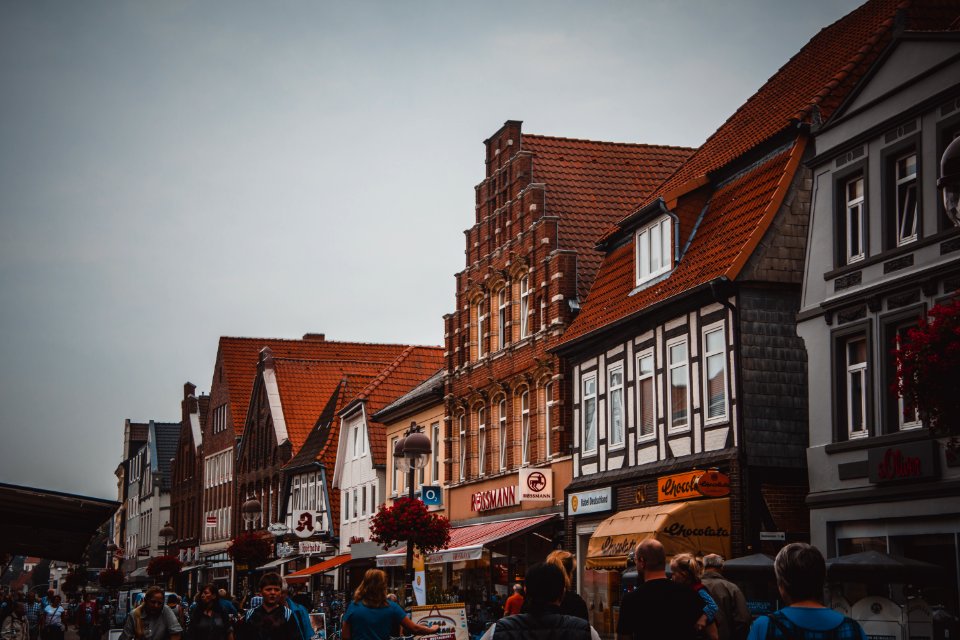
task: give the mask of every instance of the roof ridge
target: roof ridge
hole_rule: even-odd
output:
[[[616,146],[620,146],[640,148],[659,149],[691,150],[697,147],[687,147],[676,145],[661,145],[646,143],[622,142],[598,140],[583,138],[577,138],[562,136],[553,136],[549,135],[528,133],[524,132],[522,138],[529,138],[570,142],[578,142]]]
[[[398,347],[419,346],[428,347],[432,345],[411,345],[403,343],[383,342],[346,341],[332,340],[313,340],[298,338],[277,338],[245,336],[220,336],[220,340],[245,341],[262,341],[305,344],[312,345],[344,345],[367,346],[377,346]]]
[[[274,356],[274,361],[305,363],[322,363],[333,364],[337,363],[346,364],[374,364],[387,365],[391,363],[391,360],[364,360],[348,359],[334,358],[330,359],[324,358],[318,358],[316,359],[306,358],[278,357]]]
[[[392,372],[396,370],[399,366],[413,351],[416,347],[409,346],[372,381],[356,396],[357,399],[369,397]]]

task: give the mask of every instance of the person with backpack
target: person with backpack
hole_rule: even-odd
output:
[[[858,622],[822,605],[823,589],[826,573],[824,557],[817,548],[805,543],[791,543],[780,550],[776,557],[774,567],[778,589],[787,606],[771,614],[758,617],[751,626],[748,640],[865,640],[866,636]]]
[[[5,640],[29,640],[29,624],[25,616],[24,611],[23,603],[19,602],[14,602],[11,607],[11,612],[5,617],[0,625],[0,639]]]
[[[237,626],[236,633],[238,640],[310,640],[303,638],[292,610],[285,603],[283,588],[283,581],[280,575],[274,572],[263,574],[259,583],[260,594],[263,599],[259,606],[249,608]]]
[[[213,584],[207,584],[201,590],[199,596],[199,602],[191,606],[187,631],[188,640],[234,640],[234,632],[229,613],[222,606],[216,588]]]

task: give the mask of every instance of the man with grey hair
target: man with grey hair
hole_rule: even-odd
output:
[[[704,571],[701,580],[718,605],[718,611],[716,621],[719,640],[743,640],[747,636],[751,622],[751,617],[743,594],[737,585],[725,579],[721,574],[724,563],[724,558],[717,554],[709,554],[703,557]]]

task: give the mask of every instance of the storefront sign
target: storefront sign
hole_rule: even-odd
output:
[[[206,516],[206,527],[216,527],[218,524],[218,518],[216,515]]]
[[[303,555],[323,554],[329,552],[329,545],[321,542],[305,541],[301,541],[299,544],[299,553]]]
[[[697,470],[658,478],[657,482],[658,494],[658,502],[662,503],[673,501],[704,497],[723,497],[729,495],[729,478],[726,474],[713,470]]]
[[[583,492],[573,493],[568,496],[568,513],[571,515],[577,515],[607,511],[611,509],[613,501],[612,487],[606,487],[606,488]]]
[[[271,524],[267,527],[267,531],[273,535],[278,537],[288,533],[290,531],[286,524],[277,522]]]
[[[300,538],[307,538],[319,532],[323,529],[323,514],[312,510],[299,510],[292,513],[294,523],[293,532]]]
[[[552,470],[549,468],[521,468],[519,475],[519,488],[521,501],[542,501],[553,502],[552,481]]]
[[[433,506],[442,505],[442,490],[440,486],[432,485],[424,485],[421,490],[421,499],[424,505]]]
[[[923,441],[873,449],[868,451],[868,459],[869,479],[871,483],[902,482],[923,479],[933,479],[937,477],[935,441]]]
[[[518,504],[517,497],[517,487],[515,484],[495,489],[477,492],[471,495],[471,510],[479,512],[497,509]]]
[[[470,636],[465,607],[463,603],[457,604],[437,604],[411,607],[410,615],[413,621],[424,626],[438,626],[440,631],[428,637],[432,640],[469,640]]]
[[[281,542],[276,545],[275,553],[278,558],[284,558],[289,557],[295,554],[297,550],[294,546],[290,544],[285,542]],[[303,544],[313,544],[311,543],[300,543]]]

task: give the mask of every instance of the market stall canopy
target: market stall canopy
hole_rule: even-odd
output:
[[[652,537],[663,543],[667,557],[687,552],[701,555],[717,553],[727,558],[730,554],[730,515],[729,498],[719,498],[663,504],[620,512],[608,518],[599,525],[589,540],[586,569],[622,569],[626,567],[628,554],[632,552],[640,541]]]
[[[946,574],[941,566],[900,556],[874,551],[867,551],[828,559],[826,563],[828,578],[835,581],[857,581],[870,582],[876,580],[891,583],[914,583],[920,581],[943,580]]]
[[[725,561],[723,567],[723,574],[749,574],[753,575],[762,574],[768,574],[772,577],[774,574],[774,558],[768,554],[758,553]]]
[[[22,486],[0,483],[0,549],[15,555],[33,556],[70,562],[80,562],[91,540],[101,525],[111,517],[120,506],[119,502]]]
[[[351,553],[339,555],[316,564],[286,575],[284,578],[288,583],[293,583],[306,582],[311,576],[332,570],[351,560]]]

